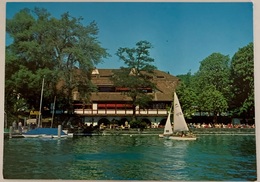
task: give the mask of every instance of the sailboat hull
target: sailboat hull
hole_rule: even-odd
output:
[[[37,138],[41,136],[39,135],[31,135],[23,134],[21,135],[25,138]]]
[[[22,136],[25,138],[59,138],[59,136],[57,135],[49,135],[43,134],[35,135],[31,135],[23,134]],[[68,137],[68,135],[61,135],[60,138],[64,138]]]
[[[164,138],[164,134],[159,134],[160,139],[161,138]]]
[[[171,136],[173,135],[165,134],[159,134],[159,138],[163,138],[167,139]]]
[[[23,134],[23,137],[26,138],[56,138],[60,137],[58,135],[58,128],[38,128],[31,130],[26,133]],[[67,134],[62,131],[61,130],[60,135],[61,138],[68,137],[68,134]]]
[[[180,136],[171,136],[169,137],[168,138],[168,139],[175,140],[196,140],[197,138],[196,137],[188,136],[182,136],[184,137]]]

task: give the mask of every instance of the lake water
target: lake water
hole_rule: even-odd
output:
[[[257,179],[256,174],[256,143],[254,135],[199,135],[198,141],[175,141],[162,139],[155,135],[150,136],[130,135],[126,136],[102,136],[59,139],[36,139],[16,138],[4,140],[4,155],[3,174],[5,179],[67,179],[78,180],[82,179],[87,180],[173,180],[198,181],[202,180],[227,181],[252,181]]]

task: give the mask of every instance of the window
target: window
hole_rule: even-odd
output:
[[[112,75],[100,75],[100,78],[108,78],[112,77]]]
[[[153,103],[152,106],[153,109],[165,109],[166,108],[166,104],[164,103]]]
[[[99,86],[98,89],[99,92],[115,92],[115,87],[103,86]]]

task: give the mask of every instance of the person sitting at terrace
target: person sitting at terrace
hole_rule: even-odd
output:
[[[207,127],[206,126],[206,124],[204,123],[200,126],[203,128]]]
[[[221,126],[217,123],[213,126],[216,128],[220,128]]]

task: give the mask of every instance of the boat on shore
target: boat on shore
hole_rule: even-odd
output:
[[[196,136],[191,133],[188,127],[182,111],[178,98],[176,93],[174,91],[174,105],[173,103],[174,111],[174,127],[172,127],[171,119],[171,110],[172,110],[171,108],[167,118],[164,130],[164,133],[159,135],[159,137],[161,137],[173,140],[196,140],[197,138]]]
[[[26,138],[62,138],[69,137],[70,135],[61,130],[59,134],[58,128],[37,128],[35,129],[34,129],[22,134],[23,137]]]

